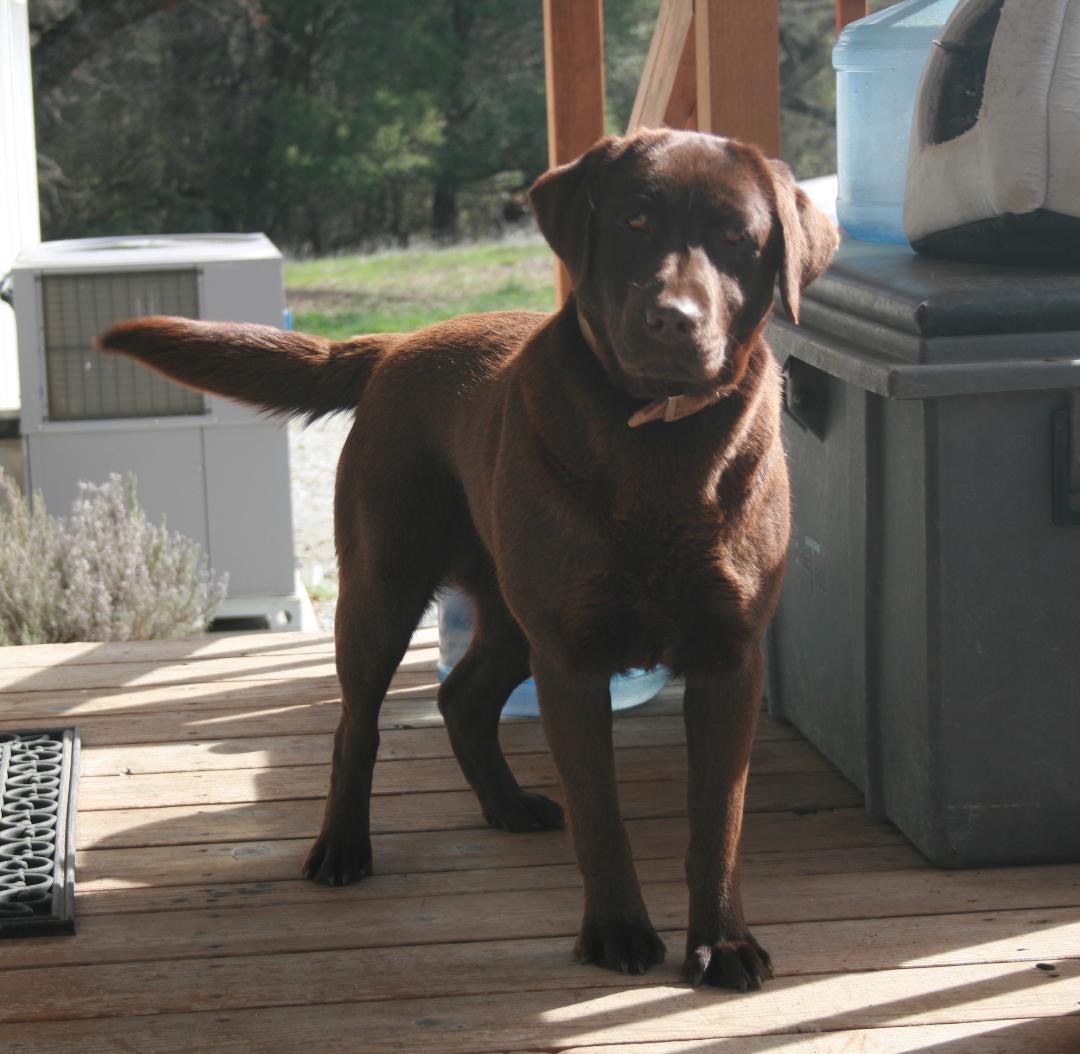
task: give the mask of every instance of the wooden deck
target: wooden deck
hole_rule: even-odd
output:
[[[893,828],[866,820],[858,794],[791,730],[765,720],[758,738],[746,836],[746,888],[750,918],[777,965],[779,977],[758,994],[693,991],[676,983],[686,906],[681,871],[685,838],[682,729],[677,692],[616,720],[623,801],[652,916],[669,944],[669,963],[639,979],[574,965],[569,950],[580,915],[579,881],[565,834],[508,835],[486,829],[450,754],[434,703],[434,653],[430,631],[420,631],[387,699],[374,811],[376,876],[353,888],[327,889],[296,879],[320,816],[339,698],[328,637],[248,636],[189,642],[0,649],[0,728],[79,724],[83,742],[78,821],[77,936],[0,942],[0,1051],[234,1051],[477,1052],[572,1051],[591,1054],[897,1052],[1066,1054],[1080,1050],[1080,865],[949,873],[930,868]],[[503,740],[524,785],[552,788],[555,777],[536,721],[507,723]]]

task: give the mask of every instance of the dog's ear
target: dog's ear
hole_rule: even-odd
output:
[[[814,206],[804,191],[797,186],[790,169],[783,161],[770,161],[783,243],[783,254],[779,277],[781,297],[785,308],[792,321],[798,322],[801,291],[826,269],[839,244],[838,232],[834,223]]]
[[[605,136],[577,160],[548,171],[538,178],[529,191],[530,204],[540,230],[551,247],[567,268],[573,286],[577,287],[587,270],[591,225],[602,173],[613,156],[618,139]]]

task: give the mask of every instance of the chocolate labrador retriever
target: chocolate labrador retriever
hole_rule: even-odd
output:
[[[513,312],[466,316],[410,334],[379,334],[340,343],[264,327],[154,318],[118,324],[100,337],[101,348],[135,357],[181,383],[285,414],[316,416],[346,409],[357,411],[338,469],[335,521],[341,585],[335,641],[343,699],[324,823],[303,870],[306,877],[331,885],[355,882],[371,872],[369,801],[381,702],[420,615],[440,584],[457,582],[476,603],[473,645],[440,688],[439,703],[455,753],[489,823],[512,832],[558,828],[564,819],[557,803],[520,789],[499,747],[498,720],[508,693],[533,670],[545,729],[559,774],[585,891],[584,917],[575,951],[580,960],[635,973],[663,960],[665,950],[648,917],[618,809],[608,680],[615,671],[664,663],[683,673],[689,760],[689,926],[683,974],[689,981],[751,989],[772,975],[768,956],[747,930],[739,893],[739,844],[751,744],[762,695],[762,636],[777,599],[788,541],[788,484],[779,434],[781,379],[761,335],[777,283],[787,312],[796,318],[801,290],[826,267],[838,243],[835,229],[795,185],[788,169],[749,145],[703,134],[647,131],[600,141],[583,158],[542,175],[530,193],[539,228],[569,271],[575,292],[554,316]]]

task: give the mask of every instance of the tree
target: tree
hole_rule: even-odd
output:
[[[426,234],[446,239],[489,232],[524,212],[525,188],[547,166],[543,39],[540,0],[281,0],[31,0],[43,228],[49,238],[152,232],[263,230],[288,251],[322,253]],[[802,176],[828,171],[832,162],[832,0],[781,0],[785,155]],[[654,25],[660,0],[605,0],[605,28],[610,132],[625,128]]]
[[[35,36],[33,69],[34,89],[38,98],[46,97],[67,83],[71,77],[99,54],[121,30],[136,24],[163,9],[177,6],[177,0],[77,0],[73,3],[61,3],[45,1],[32,5],[32,26]]]

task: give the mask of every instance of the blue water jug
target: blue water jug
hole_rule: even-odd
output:
[[[905,0],[846,26],[833,49],[833,64],[837,74],[837,149],[838,183],[837,216],[848,235],[867,241],[905,243],[902,219],[907,161],[914,106],[921,75],[932,46],[959,0]]]
[[[471,639],[473,624],[473,612],[471,602],[465,594],[455,589],[447,589],[440,594],[438,600],[439,643],[438,673],[441,682],[464,654]],[[611,678],[611,702],[613,710],[622,710],[648,702],[668,683],[671,673],[666,667],[658,666],[651,670],[631,670]],[[503,709],[503,716],[535,716],[539,713],[535,681],[530,677],[514,690]]]

